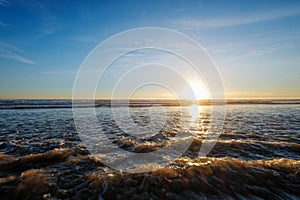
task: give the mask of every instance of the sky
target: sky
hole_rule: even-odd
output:
[[[71,98],[77,71],[88,54],[101,42],[115,34],[131,29],[145,27],[159,27],[171,29],[184,33],[203,46],[216,65],[222,77],[227,98],[300,98],[300,1],[279,1],[273,0],[265,1],[165,1],[37,1],[0,0],[0,99],[26,98],[51,99]],[[163,98],[166,91],[156,85],[152,88],[147,86],[144,91],[138,91],[139,97],[148,98],[152,97]],[[109,83],[104,81],[99,84],[97,98],[109,98]],[[127,65],[133,64],[127,59]],[[164,59],[161,55],[158,59]],[[140,73],[140,77],[146,76]]]

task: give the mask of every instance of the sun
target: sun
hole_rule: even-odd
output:
[[[197,100],[202,99],[208,99],[209,97],[209,93],[206,86],[205,86],[203,82],[202,84],[200,81],[191,81],[189,84],[193,91]]]
[[[209,94],[208,90],[204,83],[203,83],[200,81],[190,80],[192,81],[188,81],[188,82],[182,90],[181,94],[180,95],[183,99],[198,100],[204,99],[208,99],[210,95]]]

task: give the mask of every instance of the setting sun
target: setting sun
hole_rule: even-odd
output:
[[[185,99],[197,100],[204,99],[208,99],[210,95],[209,94],[208,90],[204,83],[201,83],[203,82],[193,80],[188,82],[188,85],[185,86],[182,91],[181,96],[182,97]]]

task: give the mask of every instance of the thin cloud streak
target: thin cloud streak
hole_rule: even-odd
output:
[[[18,61],[23,63],[30,64],[34,64],[36,63],[32,60],[27,58],[20,55],[14,54],[1,54],[0,56],[6,58]]]
[[[101,42],[99,39],[99,38],[93,36],[87,35],[83,35],[81,36],[77,36],[69,37],[68,40],[80,42],[89,43],[93,43],[97,44]]]
[[[224,58],[219,60],[219,63],[224,63],[233,62],[244,59],[244,58],[257,57],[265,56],[266,55],[271,54],[282,49],[294,47],[291,45],[285,45],[283,46],[275,46],[267,48],[257,49],[249,50],[245,52],[242,52],[238,54],[232,54],[228,53],[227,56],[221,56]]]
[[[206,49],[211,54],[216,58],[219,58],[219,63],[228,62],[235,62],[235,61],[250,57],[260,57],[268,54],[272,54],[280,50],[286,51],[288,49],[297,48],[296,42],[300,40],[299,33],[294,31],[292,32],[288,30],[269,30],[271,31],[260,32],[253,34],[251,34],[246,37],[241,39],[241,38],[234,40],[229,43],[215,43],[212,45],[208,45]]]
[[[75,75],[77,72],[77,70],[55,70],[51,71],[44,71],[40,72],[41,74],[52,75]]]
[[[13,60],[18,61],[22,63],[30,64],[34,64],[36,63],[32,60],[23,56],[22,54],[22,50],[19,48],[13,45],[0,41],[0,57]]]
[[[0,6],[5,6],[3,7],[9,6],[10,3],[6,0],[0,0]]]
[[[185,29],[205,28],[218,28],[231,26],[235,26],[248,24],[261,22],[273,20],[300,14],[300,8],[289,8],[287,9],[283,9],[274,11],[253,13],[251,15],[245,16],[241,16],[237,18],[235,17],[215,19],[210,19],[206,20],[198,19],[190,18],[192,19],[174,20],[170,20],[169,23],[178,27]]]
[[[2,22],[0,22],[0,26],[4,27],[8,27],[9,25]]]
[[[43,22],[41,26],[38,27],[38,31],[41,33],[36,37],[40,37],[46,35],[50,35],[55,33],[65,28],[67,26],[65,25],[60,23],[59,20],[56,15],[55,15],[48,9],[49,5],[47,5],[47,2],[43,1],[32,1],[29,3],[25,1],[23,2],[21,2],[21,4],[27,11],[31,13],[37,17]]]

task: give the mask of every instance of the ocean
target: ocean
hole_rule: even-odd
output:
[[[197,128],[189,130],[194,135],[191,143],[182,154],[167,165],[156,168],[152,171],[143,173],[130,173],[123,170],[116,170],[102,162],[100,158],[90,153],[86,147],[76,128],[73,117],[71,100],[0,100],[0,199],[7,199],[184,199],[300,199],[300,106],[299,101],[271,100],[247,101],[230,101],[226,106],[226,116],[223,128],[215,145],[206,157],[199,157],[199,150],[202,144],[211,121],[211,104],[200,104],[196,118]],[[136,101],[128,108],[121,103],[115,108],[115,112],[122,116],[129,110],[132,121],[139,126],[146,126],[152,120],[163,121],[160,111],[150,106],[161,104],[167,117],[162,127],[156,134],[140,138],[127,134],[115,122],[111,113],[111,107],[108,100],[98,100],[96,104],[96,114],[105,136],[99,140],[106,140],[126,151],[138,154],[153,152],[165,147],[176,141],[177,130],[182,128],[179,122],[181,114],[189,115],[188,110],[191,105],[188,103],[182,107],[173,102],[163,101]],[[89,105],[89,101],[82,103]],[[111,159],[118,159],[112,155]]]

